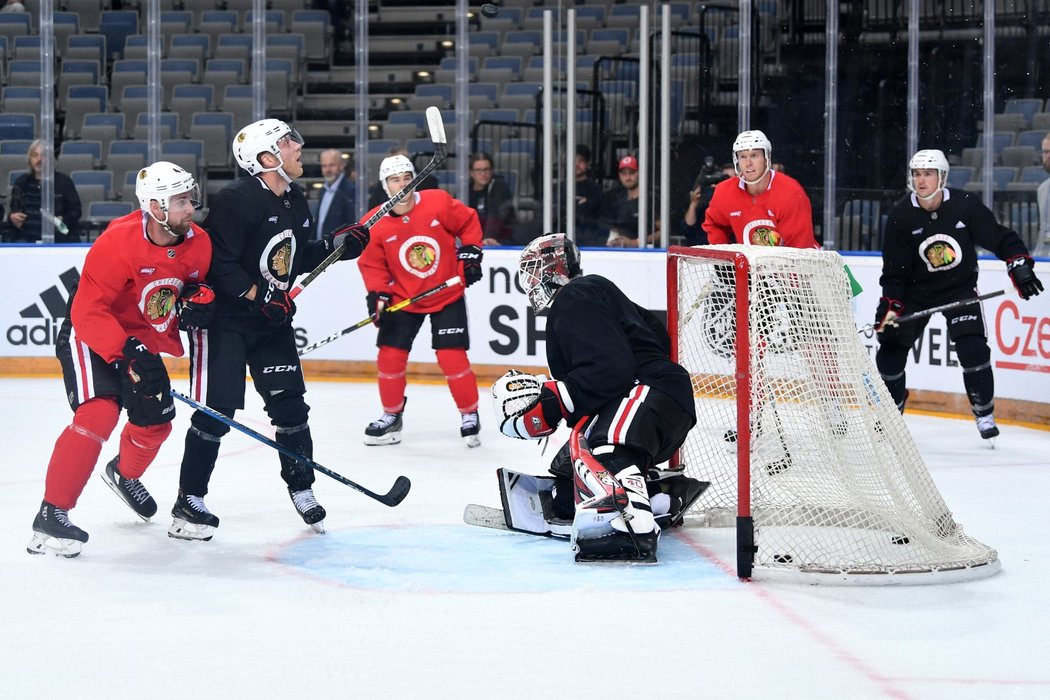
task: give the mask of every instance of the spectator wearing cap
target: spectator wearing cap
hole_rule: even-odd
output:
[[[637,246],[638,216],[638,201],[640,194],[638,162],[634,155],[626,155],[618,162],[618,177],[620,184],[606,194],[603,209],[602,220],[610,231],[605,245],[611,247],[626,247]]]

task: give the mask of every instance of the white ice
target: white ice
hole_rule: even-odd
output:
[[[458,436],[458,415],[444,386],[410,385],[403,444],[392,447],[364,447],[363,427],[380,413],[373,383],[311,383],[309,395],[316,461],[375,491],[385,491],[402,474],[412,479],[412,491],[401,506],[389,509],[320,474],[314,491],[328,511],[328,535],[313,535],[293,511],[273,450],[234,431],[225,440],[206,503],[223,520],[212,542],[184,542],[166,537],[189,410],[181,404],[172,436],[143,480],[161,505],[152,523],[141,523],[97,476],[116,448],[119,425],[71,518],[91,535],[79,559],[27,555],[26,550],[54,439],[71,417],[58,379],[0,379],[4,457],[0,485],[0,697],[5,698],[574,698],[697,698],[701,697],[982,699],[1050,697],[1048,562],[1050,445],[1048,433],[1005,424],[994,451],[981,441],[972,421],[911,415],[906,419],[948,504],[969,533],[998,549],[1004,570],[993,578],[960,584],[883,588],[844,588],[738,581],[733,573],[732,532],[695,528],[676,529],[661,542],[661,564],[651,567],[575,565],[566,543],[463,525],[460,517],[467,502],[498,506],[496,466],[542,474],[549,459],[536,445],[500,436],[482,391],[482,446],[471,451]],[[272,435],[257,396],[237,418],[256,430]]]

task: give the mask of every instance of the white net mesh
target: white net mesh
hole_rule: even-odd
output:
[[[671,250],[669,316],[680,362],[692,375],[699,421],[679,454],[688,474],[713,484],[693,508],[694,522],[717,526],[733,525],[738,513],[738,469],[750,459],[749,497],[757,550],[753,565],[769,570],[839,574],[934,574],[955,571],[978,577],[998,570],[997,551],[964,534],[939,493],[905,425],[857,334],[842,258],[834,252],[744,246],[711,246]],[[750,401],[740,402],[740,444],[750,443],[750,451],[738,457],[737,352],[746,353]],[[747,297],[747,333],[736,332],[737,281]]]

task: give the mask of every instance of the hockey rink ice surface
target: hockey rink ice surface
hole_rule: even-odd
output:
[[[142,523],[98,477],[117,447],[118,425],[71,519],[91,535],[80,557],[70,560],[26,554],[52,443],[71,417],[59,379],[0,379],[4,455],[0,483],[0,698],[477,698],[570,699],[749,697],[764,698],[906,698],[925,699],[1050,698],[1049,594],[1050,433],[1005,424],[994,451],[982,443],[972,421],[909,414],[908,424],[946,501],[968,532],[999,550],[1003,571],[990,579],[945,585],[851,588],[763,582],[741,583],[735,576],[732,531],[685,527],[663,537],[658,566],[576,565],[566,542],[468,526],[460,520],[465,503],[499,506],[496,467],[541,474],[567,431],[560,430],[543,457],[537,444],[500,436],[483,388],[481,448],[469,450],[458,435],[458,416],[445,386],[410,384],[402,445],[366,448],[361,441],[364,426],[380,413],[374,383],[309,383],[316,461],[375,491],[384,493],[401,473],[412,479],[412,491],[400,506],[390,509],[319,473],[314,491],[328,512],[326,536],[314,535],[298,518],[279,477],[276,452],[236,431],[226,436],[206,504],[223,520],[211,542],[184,542],[167,538],[189,408],[179,402],[173,435],[143,479],[161,508],[151,523]],[[257,396],[237,419],[264,434],[273,435]]]

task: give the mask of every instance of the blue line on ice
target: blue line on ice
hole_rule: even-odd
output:
[[[722,590],[739,586],[739,582],[691,548],[674,533],[662,536],[657,566],[607,565],[576,565],[567,541],[460,525],[422,526],[354,528],[296,540],[276,554],[276,560],[309,576],[357,589],[398,592],[467,594],[490,593],[539,593],[596,587],[601,589],[645,591]]]

